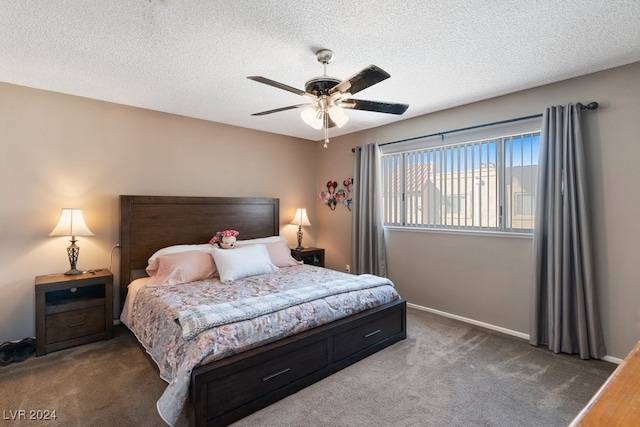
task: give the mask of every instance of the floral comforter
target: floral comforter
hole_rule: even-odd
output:
[[[175,425],[181,417],[188,395],[190,376],[195,366],[224,358],[244,351],[398,299],[398,295],[393,286],[387,279],[380,278],[379,284],[327,296],[233,323],[223,324],[201,332],[191,339],[183,339],[183,331],[178,321],[180,314],[206,305],[209,309],[217,304],[281,293],[286,293],[316,285],[322,288],[326,282],[342,283],[358,276],[308,265],[282,268],[275,273],[255,276],[227,283],[214,279],[170,286],[145,286],[138,290],[134,300],[127,302],[129,309],[125,323],[142,344],[158,366],[161,378],[170,383],[157,404],[159,414],[169,425]]]

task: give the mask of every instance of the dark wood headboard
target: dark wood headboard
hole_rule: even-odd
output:
[[[122,306],[131,278],[131,271],[146,268],[149,257],[157,250],[171,245],[207,243],[216,232],[228,229],[237,229],[240,234],[239,239],[247,239],[279,235],[279,199],[273,198],[196,197],[166,196],[144,196],[120,195],[120,301]]]

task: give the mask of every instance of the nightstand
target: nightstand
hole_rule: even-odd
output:
[[[35,277],[36,306],[36,356],[41,356],[51,352],[95,341],[113,338],[113,275],[108,269],[102,269],[82,274],[74,275],[55,274]]]
[[[308,248],[298,249],[291,249],[291,253],[292,257],[299,261],[303,261],[305,264],[316,265],[314,266],[324,267],[325,262],[324,259],[324,254],[325,250],[321,248],[309,247]]]

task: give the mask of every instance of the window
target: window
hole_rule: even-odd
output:
[[[382,168],[384,225],[461,230],[486,230],[531,233],[533,226],[540,132],[538,120],[522,126],[534,129],[514,133],[504,129],[492,129],[493,133],[503,131],[496,136],[478,138],[482,134],[470,132],[447,141],[440,137],[404,144],[382,146]]]
[[[454,215],[458,214],[465,215],[466,213],[466,195],[458,195],[454,196],[447,196],[446,201],[446,215]]]
[[[533,194],[518,193],[515,194],[516,198],[516,202],[515,209],[516,215],[534,215],[534,211],[535,201]]]

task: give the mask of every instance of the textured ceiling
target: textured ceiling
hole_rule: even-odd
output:
[[[323,132],[311,128],[301,120],[298,109],[252,118],[251,113],[307,102],[303,97],[246,79],[249,75],[260,75],[303,90],[306,81],[323,73],[322,65],[316,61],[315,51],[324,47],[336,52],[327,73],[343,80],[372,63],[392,74],[390,78],[357,94],[356,98],[410,104],[404,116],[347,110],[350,120],[343,128],[329,131],[332,137],[617,66],[640,61],[640,0],[599,0],[468,0],[464,1],[426,0],[399,1],[363,0],[296,1],[132,0],[106,1],[95,0],[0,0],[0,81],[319,141]]]

